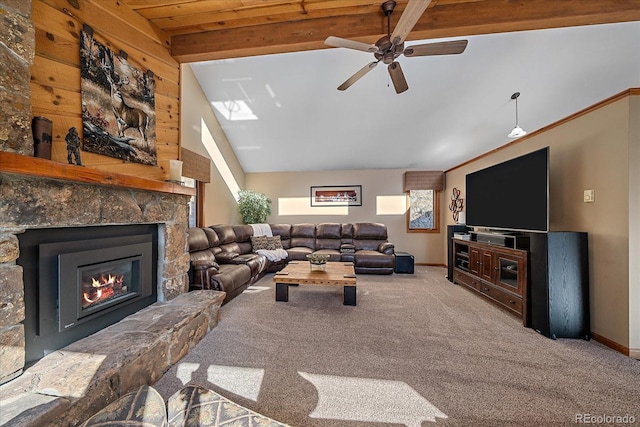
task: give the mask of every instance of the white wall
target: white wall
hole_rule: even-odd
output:
[[[218,152],[223,158],[223,165],[212,161],[211,167],[210,182],[205,185],[204,209],[204,217],[201,222],[205,225],[211,225],[219,223],[233,224],[238,222],[237,205],[233,189],[236,184],[239,188],[244,188],[244,173],[212,109],[192,71],[188,64],[181,66],[181,124],[180,128],[181,146],[206,157],[215,158]],[[215,147],[208,144],[210,139],[215,140]],[[228,184],[231,179],[235,184]]]

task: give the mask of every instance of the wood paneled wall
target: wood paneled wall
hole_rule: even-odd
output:
[[[180,99],[180,79],[179,64],[171,57],[169,37],[126,6],[114,0],[33,0],[32,19],[36,29],[35,61],[31,69],[31,99],[33,116],[44,116],[53,121],[52,160],[66,163],[67,156],[65,138],[70,126],[82,130],[80,79],[80,31],[85,23],[93,28],[95,38],[115,52],[122,50],[128,54],[128,61],[142,71],[152,70],[155,76],[155,106],[158,167],[148,166],[83,151],[81,153],[83,164],[87,167],[159,180],[168,179],[170,159],[180,159],[179,123]]]

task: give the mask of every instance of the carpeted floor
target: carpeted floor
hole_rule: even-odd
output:
[[[358,275],[357,307],[342,305],[342,287],[301,286],[289,288],[289,302],[276,302],[272,275],[268,275],[221,309],[221,322],[186,356],[154,385],[165,399],[188,382],[207,386],[240,404],[293,426],[344,427],[375,426],[397,426],[420,427],[434,424],[452,426],[544,426],[575,425],[577,421],[611,421],[633,421],[640,424],[640,363],[593,341],[563,339],[551,340],[523,326],[521,320],[445,279],[446,269],[417,266],[415,275],[396,274],[389,276]]]

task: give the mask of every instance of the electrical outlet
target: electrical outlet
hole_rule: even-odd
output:
[[[584,190],[584,202],[586,203],[590,203],[595,201],[595,197],[594,190]]]

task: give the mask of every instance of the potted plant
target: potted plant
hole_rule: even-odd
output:
[[[271,200],[263,194],[253,190],[240,190],[238,193],[238,208],[241,219],[244,224],[252,224],[265,223],[268,217],[271,213]]]

